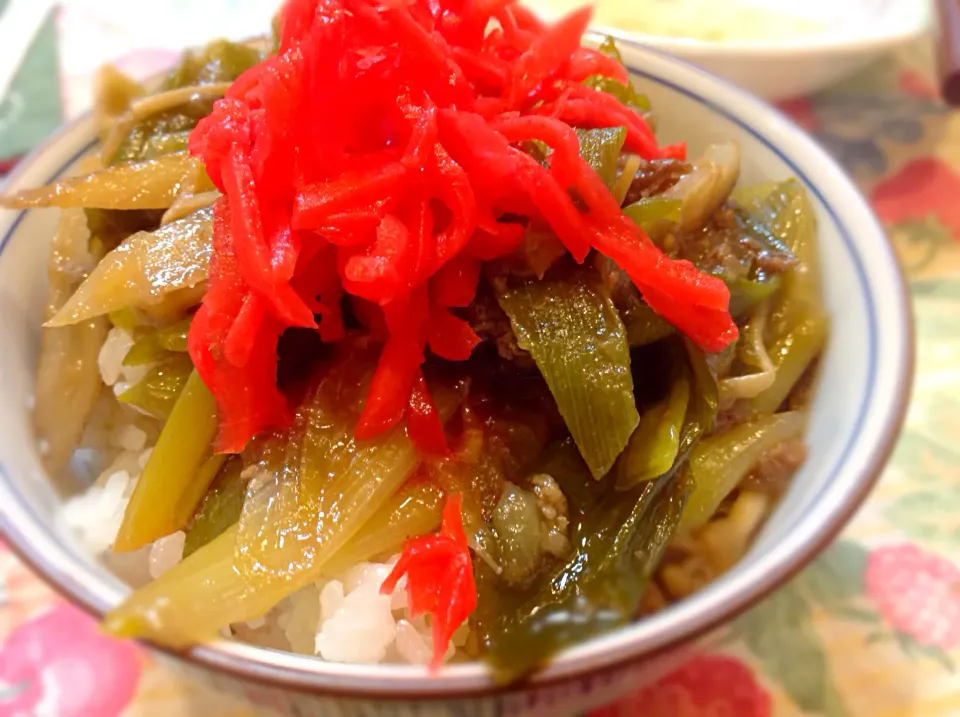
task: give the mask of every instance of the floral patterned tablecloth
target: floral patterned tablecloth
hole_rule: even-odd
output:
[[[785,109],[833,153],[855,178],[883,220],[910,279],[917,321],[918,373],[906,427],[878,489],[837,543],[784,589],[730,626],[719,646],[696,657],[657,684],[596,713],[594,717],[758,717],[808,715],[828,717],[957,717],[960,711],[960,499],[960,113],[948,110],[935,98],[929,42],[906,47],[853,78],[821,94],[787,103]],[[0,544],[0,717],[139,717],[177,715],[247,717],[251,709],[174,675],[137,647],[103,638],[90,618],[64,603]],[[143,77],[174,61],[178,48],[201,41],[211,26],[238,37],[263,27],[272,3],[254,0],[208,0],[198,3],[164,0],[145,5],[104,0],[63,0],[37,25],[35,39],[0,104],[0,171],[87,103],[92,70],[105,60]],[[2,13],[31,0],[0,0],[0,41],[4,31]],[[200,7],[213,22],[196,21]],[[138,13],[151,12],[148,24]]]

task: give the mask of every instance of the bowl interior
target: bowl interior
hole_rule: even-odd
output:
[[[538,679],[549,680],[602,669],[712,628],[776,586],[815,554],[839,529],[858,504],[882,466],[900,424],[909,384],[911,339],[908,311],[898,267],[881,231],[860,196],[836,165],[797,128],[755,99],[701,71],[649,50],[626,46],[624,56],[642,90],[648,93],[659,115],[663,142],[687,140],[693,157],[712,141],[735,139],[743,146],[743,183],[798,177],[811,193],[818,217],[824,294],[832,316],[832,331],[808,432],[809,459],[747,557],[728,574],[697,595],[653,617],[565,652]],[[99,613],[119,601],[128,589],[102,566],[77,551],[55,517],[62,498],[41,469],[30,431],[29,410],[45,285],[47,245],[57,220],[55,210],[0,214],[0,382],[5,398],[0,410],[0,527],[37,568],[75,600]],[[348,666],[231,643],[194,649],[193,656],[201,662],[292,685],[339,691],[406,693],[433,693],[482,689],[490,680],[482,665],[458,665],[431,679],[421,668],[405,666]],[[8,189],[44,184],[70,167],[92,143],[92,122],[86,119],[66,129],[31,158],[11,181]]]

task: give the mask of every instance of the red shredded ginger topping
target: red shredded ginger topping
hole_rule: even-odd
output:
[[[429,613],[432,618],[433,642],[433,657],[430,669],[436,669],[440,666],[454,632],[466,620],[476,607],[477,595],[469,548],[463,526],[461,512],[462,497],[455,493],[444,505],[441,531],[437,534],[419,537],[405,541],[400,558],[381,586],[381,594],[388,595],[393,593],[401,578],[406,574],[409,611],[412,618]]]
[[[220,418],[219,452],[237,452],[258,432],[284,424],[290,412],[276,385],[277,341],[287,327],[316,327],[324,341],[335,342],[344,335],[340,298],[353,297],[355,314],[385,341],[356,437],[372,437],[406,420],[420,449],[445,454],[443,430],[420,371],[425,349],[450,360],[465,360],[480,339],[450,309],[471,303],[482,263],[514,253],[530,220],[548,225],[577,262],[595,248],[624,269],[654,309],[706,350],[719,351],[736,338],[725,285],[686,262],[669,260],[623,212],[596,173],[580,158],[575,128],[626,127],[626,148],[646,158],[684,155],[683,145],[660,148],[643,117],[611,96],[581,83],[597,73],[625,83],[627,74],[618,62],[580,44],[591,13],[585,8],[549,26],[509,0],[289,0],[282,12],[279,52],[242,75],[190,136],[190,151],[204,160],[210,178],[224,195],[215,208],[214,253],[206,295],[189,334],[189,352],[202,378],[217,398]],[[517,148],[519,142],[540,139],[552,149],[547,168]]]

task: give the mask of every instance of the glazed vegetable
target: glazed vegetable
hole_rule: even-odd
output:
[[[577,130],[580,152],[581,157],[593,168],[608,187],[612,187],[617,178],[617,167],[619,159],[626,137],[625,129],[619,127],[599,130]]]
[[[764,343],[767,320],[769,312],[769,302],[763,302],[750,319],[741,334],[741,339],[737,347],[737,358],[749,373],[725,378],[720,384],[720,400],[736,400],[755,397],[769,389],[776,380],[777,370],[770,358]]]
[[[221,195],[214,187],[202,166],[198,165],[195,171],[185,177],[176,196],[170,206],[162,215],[160,224],[165,225],[188,216],[208,207],[216,201]]]
[[[263,58],[256,44],[236,43],[220,39],[211,42],[199,51],[188,52],[164,80],[160,90],[168,90],[192,86],[201,86],[233,81]]]
[[[187,150],[189,145],[189,131],[181,131],[155,135],[146,141],[142,153],[144,160]],[[214,89],[220,90],[222,88],[218,87]]]
[[[44,465],[50,474],[55,475],[65,466],[81,438],[85,423],[102,386],[97,359],[108,329],[105,318],[96,318],[69,327],[43,328],[41,334],[33,417],[33,423]],[[49,319],[58,311],[77,286],[93,268],[97,258],[89,252],[89,236],[81,209],[70,209],[63,212],[52,245],[47,267],[49,289],[45,317]]]
[[[298,572],[310,574],[342,547],[396,491],[417,466],[420,459],[405,431],[399,430],[375,443],[359,442],[351,436],[363,373],[336,367],[329,372],[309,402],[299,412],[293,435],[302,437],[279,446],[261,462],[261,470],[249,486],[240,523],[237,566],[243,576],[290,580],[290,565],[298,565]],[[288,535],[302,535],[304,540],[290,541]]]
[[[56,315],[47,324],[51,326],[66,326],[129,307],[150,310],[167,302],[177,305],[189,304],[189,298],[182,295],[200,288],[206,279],[210,257],[211,215],[210,210],[201,210],[195,214],[165,226],[152,233],[142,232],[132,236],[107,255]]]
[[[209,639],[223,626],[257,618],[289,594],[319,578],[325,566],[394,495],[398,487],[413,473],[420,459],[401,427],[373,441],[358,441],[352,436],[362,375],[369,374],[369,362],[352,361],[353,371],[332,371],[301,410],[292,432],[269,439],[255,477],[249,484],[239,525],[229,529],[164,575],[138,591],[106,617],[106,629],[117,635],[150,637],[168,645],[184,645]],[[440,390],[437,395],[442,415],[449,416],[455,403],[454,395]]]
[[[571,503],[582,511],[589,511],[609,489],[609,481],[603,480],[599,481],[595,480],[589,468],[584,461],[573,439],[568,437],[548,446],[539,457],[532,472],[549,475],[556,480]]]
[[[812,316],[821,316],[824,312],[820,288],[820,271],[817,245],[815,213],[805,190],[796,180],[789,180],[774,188],[762,201],[754,199],[745,205],[768,223],[772,232],[785,244],[798,259],[798,266],[783,277],[781,288],[770,319],[770,329],[775,337],[785,335],[793,327],[801,324]]]
[[[358,564],[378,557],[391,556],[401,551],[405,541],[433,532],[440,527],[443,501],[443,492],[429,483],[415,483],[403,488],[369,520],[367,524],[328,562],[324,569],[325,574],[338,574]]]
[[[781,278],[778,274],[761,280],[735,280],[728,283],[731,295],[730,304],[731,315],[740,320],[750,316],[751,312],[762,303],[775,295],[781,284]]]
[[[189,556],[235,525],[240,518],[248,480],[242,476],[243,462],[239,456],[230,456],[222,463],[195,513],[185,528],[184,558]]]
[[[222,95],[230,83],[262,58],[256,47],[216,39],[199,52],[188,52],[178,66],[171,71],[150,103],[135,106],[117,121],[110,136],[104,142],[102,150],[105,160],[114,163],[146,158],[168,151],[173,138],[183,138],[196,124],[199,119],[211,112],[211,100]]]
[[[145,87],[111,65],[102,65],[95,75],[93,92],[94,96],[94,118],[100,141],[105,141],[111,130],[129,108],[133,101],[145,94]]]
[[[625,85],[614,79],[600,75],[594,75],[584,80],[583,85],[610,94],[626,106],[631,106],[644,111],[649,111],[651,107],[648,98],[638,93],[629,85]]]
[[[641,415],[639,423],[615,468],[617,489],[628,489],[643,481],[656,478],[668,472],[676,461],[680,447],[680,437],[690,401],[691,381],[685,370],[679,369],[680,374],[672,381],[669,394],[660,402],[650,407]]]
[[[157,329],[143,331],[124,358],[123,363],[127,366],[134,366],[147,364],[169,358],[171,353],[185,353],[187,349],[187,335],[191,321],[189,317],[171,325]]]
[[[777,339],[766,347],[776,373],[775,378],[767,389],[747,401],[747,409],[750,414],[761,415],[777,410],[814,360],[821,352],[826,342],[828,331],[828,323],[823,315],[815,315],[793,327],[790,333]]]
[[[462,494],[462,519],[472,548],[492,561],[496,560],[496,536],[489,523],[507,482],[519,482],[525,475],[531,461],[541,453],[548,438],[543,412],[538,410],[547,391],[542,389],[540,401],[522,393],[522,387],[515,384],[510,390],[512,407],[501,406],[491,409],[481,404],[480,411],[468,401],[462,408],[459,418],[463,428],[462,434],[458,437],[455,451],[444,459],[427,461],[424,465],[425,476],[449,495]],[[582,461],[574,446],[573,450],[582,466]]]
[[[234,457],[221,454],[214,454],[207,457],[200,465],[195,474],[195,478],[185,486],[180,496],[176,510],[176,522],[183,530],[189,525],[201,506],[210,488],[221,472],[227,460]]]
[[[593,258],[593,264],[603,281],[603,291],[610,295],[624,324],[630,346],[641,346],[652,343],[675,333],[676,329],[652,309],[643,299],[627,275],[609,258],[595,254]]]
[[[187,149],[189,132],[199,118],[207,114],[210,110],[209,101],[220,97],[230,88],[228,83],[178,88],[155,94],[133,102],[127,112],[119,118],[101,147],[101,155],[105,163],[116,165],[138,160],[152,159],[170,153]]]
[[[221,196],[219,192],[214,190],[199,192],[191,191],[187,192],[181,191],[162,217],[161,224],[165,225],[183,218],[212,205]]]
[[[26,190],[0,200],[3,206],[14,208],[50,207],[85,207],[124,210],[145,209],[164,209],[170,206],[185,176],[195,169],[197,160],[183,152],[146,160],[112,166],[86,175],[61,179],[45,187]]]
[[[153,231],[158,228],[163,214],[163,210],[115,210],[92,208],[85,208],[84,211],[91,236],[90,242],[92,251],[100,256],[116,248],[123,240],[140,231]]]
[[[381,586],[381,594],[392,594],[401,578],[406,575],[410,617],[414,618],[427,614],[431,614],[433,630],[433,656],[430,666],[434,671],[440,667],[452,636],[458,627],[465,622],[476,606],[477,596],[469,548],[461,519],[461,496],[455,495],[448,499],[444,507],[442,526],[438,534],[424,536],[407,541],[396,565]]]
[[[143,378],[118,396],[120,401],[131,405],[154,417],[165,419],[169,417],[193,370],[192,364],[186,354],[182,356],[163,360],[151,367]]]
[[[625,309],[620,309],[621,317],[625,327],[628,343],[631,347],[642,346],[653,343],[674,334],[675,328],[658,315],[645,302],[635,302]]]
[[[614,96],[625,105],[634,107],[647,113],[651,108],[649,100],[646,96],[636,92],[629,76],[616,78],[607,76],[603,74],[594,74],[584,79],[584,84]],[[613,61],[614,65],[624,66],[621,54],[613,38],[608,36],[604,38],[598,47],[598,51],[603,55]]]
[[[622,162],[622,167],[616,180],[611,189],[611,193],[619,206],[623,206],[634,183],[637,173],[643,165],[644,160],[640,157],[636,155],[628,155]]]
[[[669,391],[644,412],[627,448],[618,461],[614,471],[617,489],[626,489],[646,480],[672,474],[686,462],[691,450],[703,436],[708,435],[714,430],[719,407],[718,356],[705,354],[687,340],[671,339],[660,346],[661,361],[666,361],[667,373],[653,373],[654,380],[668,381]],[[644,364],[636,371],[645,372]]]
[[[734,427],[725,433],[701,440],[693,451],[683,472],[692,482],[694,487],[683,513],[682,528],[692,530],[702,526],[711,518],[721,503],[766,452],[783,443],[801,436],[806,426],[807,416],[800,412],[790,412],[757,418]]]
[[[705,151],[703,155],[693,163],[693,171],[680,179],[676,184],[661,195],[663,199],[678,200],[682,202],[678,227],[682,230],[693,230],[702,226],[708,218],[729,196],[739,176],[740,158],[740,146],[733,142],[726,142],[710,145]]]
[[[683,476],[676,475],[645,483],[629,493],[611,495],[586,518],[573,556],[563,565],[530,597],[501,596],[494,625],[481,626],[487,636],[490,659],[502,680],[515,679],[542,664],[557,651],[625,624],[634,617],[647,586],[667,544],[679,523],[689,489]],[[482,595],[497,605],[498,599],[491,595]]]
[[[681,211],[683,204],[683,200],[660,196],[646,197],[623,208],[624,213],[634,221],[652,239],[656,241],[680,221]]]
[[[284,590],[272,591],[253,586],[238,577],[233,560],[237,529],[234,525],[156,580],[137,590],[125,601],[106,615],[103,626],[105,631],[118,637],[147,637],[166,645],[177,647],[213,639],[218,635],[220,627],[235,620],[234,615],[241,615],[240,620],[253,619],[264,613],[287,594]]]
[[[216,471],[200,476],[200,467],[209,456],[211,443],[216,432],[217,420],[215,404],[211,395],[197,373],[192,373],[178,398],[130,499],[115,544],[116,551],[134,550],[184,527],[196,508],[206,487],[213,479]],[[197,485],[204,476],[208,482],[196,493]]]
[[[816,240],[815,216],[806,193],[798,182],[791,180],[777,185],[762,185],[739,192],[737,199],[772,231],[798,259],[797,265],[782,277],[780,289],[773,302],[766,328],[766,348],[776,372],[776,378],[770,387],[750,400],[748,406],[751,413],[762,414],[776,410],[813,360],[821,351],[826,339],[828,326],[820,292],[820,274]]]
[[[509,483],[504,489],[494,512],[492,523],[498,539],[501,572],[501,576],[508,584],[521,585],[536,571],[540,558],[541,529],[540,522],[540,512],[534,494]]]
[[[519,345],[530,352],[552,393],[571,434],[596,479],[607,473],[633,433],[639,419],[633,396],[629,349],[623,324],[611,300],[602,295],[587,272],[575,272],[569,275],[538,281],[528,281],[498,293],[497,299],[510,320]]]
[[[678,453],[678,460],[685,460],[689,452],[703,436],[710,434],[715,428],[719,405],[719,387],[717,367],[718,356],[705,354],[690,342],[685,340],[684,345],[691,370],[692,381],[691,390],[691,399],[681,432]]]

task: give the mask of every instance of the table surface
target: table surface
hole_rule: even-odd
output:
[[[820,95],[787,103],[784,108],[831,152],[854,177],[883,220],[909,278],[917,320],[918,372],[906,427],[880,485],[840,539],[817,562],[769,600],[734,623],[717,646],[643,692],[601,711],[604,716],[645,714],[651,717],[754,717],[808,715],[831,717],[960,716],[960,556],[960,113],[951,112],[936,100],[929,42],[917,42]],[[91,620],[65,604],[0,545],[0,716],[142,717],[173,714],[238,717],[255,714],[250,709],[173,675],[138,648],[99,636]],[[256,0],[204,0],[203,8],[219,24],[184,20],[186,3],[174,0],[155,1],[148,28],[132,9],[144,5],[105,0],[67,0],[38,22],[34,40],[0,103],[0,172],[67,118],[83,110],[89,96],[91,72],[103,61],[115,61],[133,74],[145,76],[175,60],[177,48],[204,39],[193,36],[212,26],[239,37],[265,25],[270,3]],[[0,0],[0,13],[24,5],[24,0]],[[0,14],[0,55],[6,50],[4,21]],[[18,665],[17,681],[10,680],[9,665]],[[19,66],[3,58],[0,66]],[[219,18],[232,17],[226,29]]]

